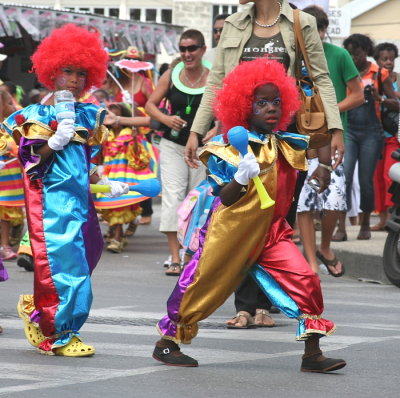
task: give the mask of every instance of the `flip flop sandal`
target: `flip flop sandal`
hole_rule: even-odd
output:
[[[316,255],[321,262],[325,265],[330,275],[332,275],[334,277],[341,277],[343,274],[344,276],[345,270],[343,263],[342,266],[342,271],[339,273],[335,273],[329,268],[332,267],[336,268],[336,267],[339,262],[339,261],[336,256],[331,260],[329,260],[323,256],[321,252],[318,250],[317,249]]]
[[[24,329],[25,335],[28,341],[32,346],[37,347],[47,338],[43,334],[39,326],[31,321],[29,315],[24,312],[21,301],[22,301],[22,296],[17,305],[17,310],[20,317],[24,323]]]
[[[249,314],[243,312],[239,312],[230,320],[237,320],[241,317],[243,317],[245,318],[247,322],[246,325],[240,326],[242,325],[234,325],[226,324],[226,328],[231,329],[247,329],[254,328],[257,326],[254,324],[254,320],[253,317]]]
[[[84,357],[91,356],[95,354],[95,350],[93,346],[87,345],[82,342],[77,336],[73,336],[67,345],[53,349],[53,351],[56,356],[77,357]]]
[[[266,310],[257,310],[254,319],[254,323],[256,327],[260,328],[261,327],[269,327],[267,328],[273,327],[275,326],[275,322],[269,314],[270,313]],[[261,319],[263,320],[265,316],[266,318],[267,316],[267,321],[265,321],[265,320],[260,323],[256,321],[257,317],[257,315],[261,315]]]
[[[168,267],[165,273],[165,275],[170,276],[178,276],[181,274],[182,268],[179,263],[171,263]]]

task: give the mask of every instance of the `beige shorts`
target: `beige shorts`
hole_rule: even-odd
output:
[[[206,178],[206,168],[202,163],[198,169],[191,168],[184,162],[184,147],[166,139],[161,139],[160,146],[160,167],[162,191],[161,213],[160,226],[159,230],[162,232],[177,232],[178,218],[177,211],[180,205],[187,195],[189,191],[196,187],[202,181]]]

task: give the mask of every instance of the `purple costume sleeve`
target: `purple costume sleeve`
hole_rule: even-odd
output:
[[[21,137],[19,145],[19,159],[25,171],[30,177],[33,180],[42,178],[45,176],[53,161],[53,156],[50,156],[46,161],[39,165],[40,159],[40,155],[35,152],[35,148],[39,148],[48,141],[44,140],[38,139],[28,139],[24,137]]]

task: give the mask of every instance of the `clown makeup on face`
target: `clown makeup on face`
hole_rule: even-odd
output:
[[[79,99],[82,91],[86,84],[87,72],[85,69],[79,68],[72,66],[62,67],[60,72],[55,79],[55,90],[67,90],[71,91],[76,99]]]
[[[277,126],[281,117],[281,101],[279,89],[274,85],[268,82],[268,84],[264,84],[256,88],[254,95],[251,113],[248,119],[248,122],[251,130],[255,131],[262,134],[270,134]]]

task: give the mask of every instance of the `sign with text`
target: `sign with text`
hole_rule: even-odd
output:
[[[330,8],[328,12],[329,22],[328,35],[333,38],[344,38],[350,35],[351,29],[351,17],[349,9],[347,11],[342,8]]]

